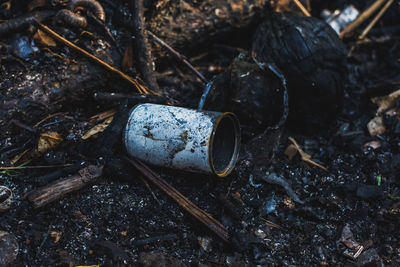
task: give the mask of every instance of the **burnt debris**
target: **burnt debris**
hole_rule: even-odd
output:
[[[299,125],[303,124],[317,126],[330,123],[337,113],[342,102],[344,86],[347,72],[345,63],[346,57],[346,48],[337,35],[328,24],[314,17],[303,17],[289,13],[273,13],[259,26],[253,38],[252,52],[256,58],[262,62],[274,61],[284,74],[287,80],[290,99],[290,117],[293,122]]]
[[[251,266],[255,265],[338,266],[352,264],[400,266],[399,236],[400,202],[399,74],[399,23],[392,18],[400,6],[394,0],[278,1],[206,0],[202,1],[176,0],[139,1],[123,0],[1,0],[0,5],[0,195],[0,266],[154,266]],[[334,32],[329,26],[344,22],[341,16],[349,10],[359,11]],[[123,143],[128,135],[139,137],[131,142]],[[285,10],[293,13],[274,13]]]

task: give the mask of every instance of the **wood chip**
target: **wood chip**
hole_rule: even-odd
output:
[[[383,122],[383,117],[381,116],[379,116],[374,118],[368,123],[367,127],[369,132],[371,136],[374,136],[383,134],[386,130],[386,129]]]

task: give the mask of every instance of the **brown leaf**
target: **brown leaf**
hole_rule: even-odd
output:
[[[395,105],[396,100],[400,95],[400,90],[397,90],[388,95],[380,97],[376,97],[371,99],[372,102],[378,105],[377,115],[381,115],[382,113]]]
[[[83,140],[85,140],[96,134],[97,134],[105,130],[112,121],[113,119],[113,117],[110,117],[103,122],[98,124],[93,127],[83,136],[82,137]]]
[[[341,237],[339,241],[345,245],[349,250],[346,250],[342,253],[346,256],[354,260],[357,259],[364,249],[364,246],[363,246],[356,241],[355,240],[352,232],[351,231],[350,227],[347,223],[343,228]]]
[[[290,144],[286,149],[284,152],[284,154],[290,159],[288,160],[292,160],[294,156],[298,153],[298,151],[295,145],[294,144]]]
[[[367,127],[369,132],[371,136],[374,136],[379,135],[384,133],[386,129],[383,123],[383,117],[381,116],[379,116],[374,118],[368,123]]]
[[[54,239],[54,243],[58,243],[62,235],[62,233],[60,232],[53,231],[50,233],[51,237],[55,238]]]
[[[47,46],[54,47],[57,45],[53,38],[52,38],[40,30],[38,29],[34,35],[33,38],[36,44],[40,46]]]
[[[37,150],[39,153],[43,153],[52,149],[56,147],[64,140],[60,133],[54,132],[48,132],[46,133],[42,133],[40,136],[38,143]]]

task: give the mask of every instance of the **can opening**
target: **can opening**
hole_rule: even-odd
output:
[[[233,114],[225,113],[217,124],[213,138],[212,143],[211,151],[212,163],[212,167],[218,176],[223,177],[229,174],[232,170],[238,157],[240,141],[240,132],[237,119]]]

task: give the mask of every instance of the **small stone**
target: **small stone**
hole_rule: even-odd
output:
[[[259,229],[254,232],[254,233],[258,238],[263,239],[267,236],[265,232],[263,230]]]
[[[0,266],[6,266],[15,260],[18,254],[19,248],[19,246],[15,236],[12,234],[4,231],[0,231]]]
[[[3,212],[7,211],[11,206],[13,201],[13,196],[12,192],[9,188],[4,186],[0,186],[0,213]]]
[[[260,207],[259,208],[259,212],[260,216],[264,216],[273,212],[276,210],[277,204],[276,200],[273,198],[272,198],[266,202]]]
[[[200,245],[204,251],[209,252],[212,250],[212,246],[211,245],[212,239],[208,237],[198,237],[198,241]]]
[[[378,266],[382,264],[382,261],[380,257],[377,253],[377,251],[373,248],[371,248],[360,255],[357,262],[357,266]]]
[[[295,204],[293,200],[290,198],[289,197],[285,196],[283,201],[284,205],[290,209],[294,209],[295,208]]]

